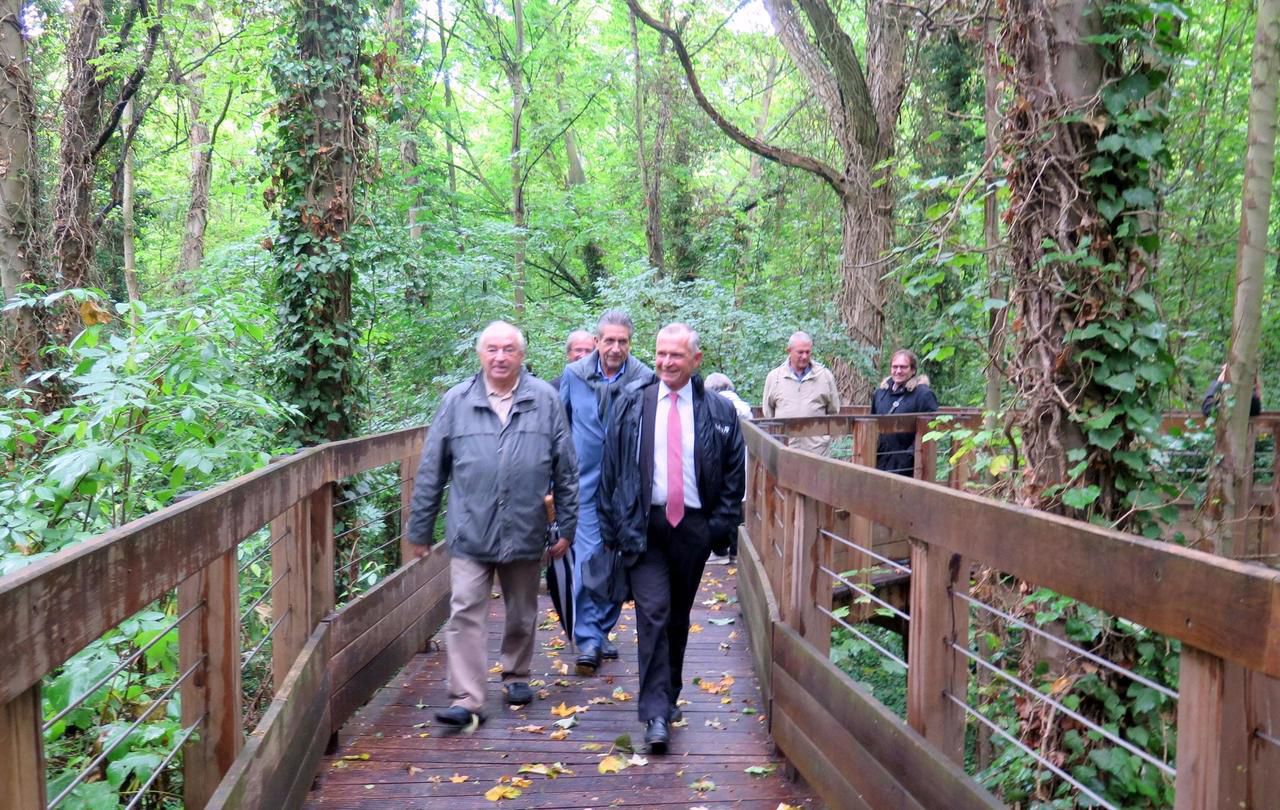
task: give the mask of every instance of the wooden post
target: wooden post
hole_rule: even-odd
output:
[[[874,468],[876,460],[876,448],[878,440],[878,422],[873,418],[854,422],[854,444],[852,462],[857,465]],[[871,520],[854,513],[848,522],[849,532],[846,536],[854,543],[866,549],[874,549],[878,527]],[[866,553],[851,549],[850,567],[864,572],[854,580],[870,590],[871,578],[869,569],[875,566],[873,559]],[[863,602],[858,602],[859,595],[855,593],[852,597],[849,618],[852,624],[864,621],[873,613],[873,606]]]
[[[937,461],[938,447],[935,441],[924,442],[923,437],[930,431],[929,422],[936,417],[931,415],[916,418],[915,422],[914,465],[914,474],[918,480],[936,483],[937,477]]]
[[[241,698],[241,678],[238,568],[236,551],[234,547],[178,586],[179,613],[202,604],[179,629],[179,650],[180,670],[184,672],[203,658],[203,662],[181,688],[182,723],[185,727],[203,719],[201,729],[187,744],[184,753],[184,802],[187,807],[204,807],[243,746]]]
[[[333,483],[325,482],[304,501],[309,515],[310,602],[309,626],[315,628],[335,607],[335,585],[334,562],[335,550],[333,504]]]
[[[40,686],[36,684],[0,707],[0,806],[9,810],[43,810],[46,805],[45,780],[42,739],[42,716]]]
[[[279,541],[272,551],[272,581],[279,581],[271,598],[273,622],[286,615],[272,639],[272,671],[275,690],[280,690],[297,656],[301,652],[313,628],[309,602],[311,595],[311,577],[309,547],[310,521],[305,497],[273,521],[270,526],[272,542]]]
[[[1262,563],[1273,566],[1280,566],[1280,428],[1280,424],[1273,421],[1268,424],[1273,444],[1273,465],[1271,491],[1271,507],[1270,518],[1264,530]]]
[[[830,507],[806,495],[801,495],[797,511],[796,530],[798,559],[797,574],[793,595],[796,601],[797,628],[803,638],[824,654],[830,650],[831,621],[820,608],[831,609],[833,579],[822,571],[822,567],[830,567],[830,540],[821,534],[820,529],[829,521],[822,518],[830,513]]]
[[[415,478],[419,459],[416,455],[402,459],[399,466],[401,503],[400,516],[400,561],[401,565],[407,564],[415,558],[417,550],[409,541],[408,531]]]
[[[965,721],[964,711],[943,694],[948,692],[962,700],[967,696],[968,661],[952,646],[968,644],[968,606],[952,594],[968,591],[968,572],[962,558],[942,547],[911,539],[912,574],[910,595],[909,666],[907,692],[908,723],[946,756],[958,764],[963,765]]]
[[[1280,785],[1280,749],[1255,736],[1258,731],[1273,736],[1280,727],[1280,682],[1184,644],[1180,661],[1175,809],[1182,810],[1205,807],[1258,808],[1273,806]]]
[[[798,556],[796,518],[799,493],[786,488],[783,492],[782,505],[782,527],[780,531],[779,543],[782,554],[778,568],[780,576],[775,582],[775,595],[784,621],[793,627],[797,627],[796,600],[793,595],[795,581],[798,576],[797,560]]]

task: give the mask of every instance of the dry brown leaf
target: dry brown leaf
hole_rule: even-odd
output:
[[[517,732],[536,734],[540,734],[544,732],[546,726],[538,725],[531,725],[520,726],[513,729]]]
[[[561,741],[569,737],[571,732],[569,730],[561,728],[554,731],[549,734],[549,739],[556,741]]]
[[[516,787],[505,785],[499,785],[487,791],[484,795],[486,799],[492,802],[497,802],[506,799],[514,799],[522,795],[522,791]]]

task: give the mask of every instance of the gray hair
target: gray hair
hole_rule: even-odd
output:
[[[521,330],[506,321],[496,320],[489,323],[476,339],[475,350],[480,352],[486,340],[500,333],[508,332],[514,332],[520,349],[522,353],[527,352],[527,342]]]
[[[590,340],[594,342],[595,338],[589,331],[578,329],[570,332],[567,337],[565,343],[565,349],[566,353],[570,350],[576,341],[582,339]]]
[[[734,391],[734,386],[730,379],[724,373],[716,372],[707,376],[704,383],[705,388],[714,391],[719,392]]]
[[[788,340],[787,345],[788,350],[794,347],[797,343],[808,343],[811,347],[813,343],[812,337],[808,333],[798,330],[792,334]]]
[[[682,323],[671,323],[661,328],[658,332],[656,337],[659,339],[666,337],[676,338],[678,337],[686,339],[689,350],[694,354],[700,353],[700,339],[697,332],[686,324]]]
[[[599,318],[596,328],[597,336],[603,327],[608,326],[624,326],[628,331],[629,337],[634,335],[634,325],[632,319],[625,311],[618,309],[611,309],[604,312]]]

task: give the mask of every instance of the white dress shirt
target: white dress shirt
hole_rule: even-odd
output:
[[[678,392],[677,407],[681,422],[682,456],[682,469],[684,484],[684,502],[687,509],[700,509],[701,505],[697,487],[694,457],[695,436],[694,415],[691,384],[687,383]],[[667,483],[667,434],[669,414],[671,405],[670,394],[671,390],[665,382],[659,381],[654,426],[654,473],[651,503],[656,506],[665,506],[668,500]]]

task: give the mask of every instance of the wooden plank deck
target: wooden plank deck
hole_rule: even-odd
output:
[[[434,710],[448,704],[442,648],[418,655],[342,728],[338,752],[325,757],[304,806],[316,809],[394,807],[398,810],[446,806],[451,810],[474,808],[725,807],[774,810],[782,806],[821,808],[808,786],[788,780],[767,732],[743,622],[736,605],[734,567],[708,566],[692,620],[702,630],[691,633],[685,668],[686,679],[697,677],[719,691],[687,685],[682,696],[687,726],[674,728],[670,753],[660,757],[643,753],[643,729],[636,716],[634,696],[638,685],[633,607],[626,605],[616,633],[621,660],[606,663],[594,679],[573,675],[573,658],[546,596],[540,597],[543,621],[533,667],[536,701],[520,710],[502,705],[497,674],[492,674],[486,723],[473,735],[446,735],[434,721]],[[630,735],[642,758],[619,773],[600,774],[599,765],[612,752],[625,760],[630,755],[612,750],[619,735]],[[551,710],[561,705],[586,707],[565,739],[551,740],[557,718]],[[490,613],[489,660],[497,662],[502,600],[493,599]],[[557,764],[571,771],[555,778],[518,772],[522,766]],[[492,802],[484,795],[494,787],[519,785],[520,796]],[[773,769],[763,776],[745,770],[757,766]],[[541,731],[517,731],[521,726],[542,726]]]

